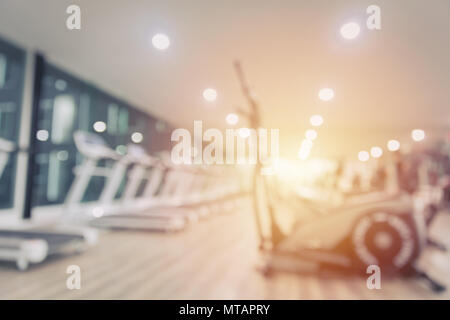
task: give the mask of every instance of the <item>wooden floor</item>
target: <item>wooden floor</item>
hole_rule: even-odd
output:
[[[249,208],[243,208],[238,212],[216,216],[191,226],[185,231],[175,234],[165,234],[134,232],[107,232],[101,235],[99,244],[81,255],[57,258],[23,272],[18,272],[12,264],[0,264],[0,299],[450,299],[450,293],[434,294],[421,280],[400,278],[392,279],[382,279],[382,290],[367,290],[365,278],[356,276],[352,277],[340,275],[329,276],[278,274],[268,279],[263,278],[255,267],[257,259],[256,245],[252,214]],[[450,286],[450,255],[430,249],[424,255],[421,263],[428,266],[434,265],[433,275]],[[81,290],[67,290],[66,285],[66,267],[73,264],[80,266],[82,279]],[[450,213],[440,215],[432,231],[450,246]]]

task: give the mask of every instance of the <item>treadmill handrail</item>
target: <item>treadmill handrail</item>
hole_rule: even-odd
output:
[[[76,146],[78,150],[83,156],[94,159],[105,159],[120,160],[121,156],[114,150],[108,146],[104,140],[99,136],[94,134],[82,131],[76,131],[74,134],[74,141]]]
[[[0,137],[0,152],[4,152],[9,153],[13,152],[15,148],[15,144],[14,143],[10,141]]]

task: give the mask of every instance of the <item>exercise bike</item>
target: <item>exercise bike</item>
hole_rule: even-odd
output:
[[[280,189],[275,178],[261,175],[262,165],[258,162],[255,167],[253,175],[253,204],[257,230],[259,237],[259,247],[263,258],[262,271],[267,277],[275,271],[284,271],[300,273],[306,270],[316,272],[323,270],[334,270],[353,273],[366,273],[367,268],[372,265],[377,265],[385,275],[402,274],[416,275],[426,280],[434,291],[439,292],[445,290],[444,286],[431,278],[415,264],[428,242],[427,226],[431,221],[425,221],[423,210],[432,210],[430,217],[434,217],[438,209],[438,204],[421,202],[420,208],[415,207],[411,196],[400,194],[396,198],[379,199],[356,205],[345,205],[327,209],[330,211],[295,225],[288,233],[280,226],[277,209],[306,210],[304,203],[294,192],[282,195],[276,192]],[[249,111],[237,110],[241,115],[247,118],[252,128],[256,129],[261,126],[260,107],[250,91],[239,62],[235,62],[234,66],[245,98],[249,106]],[[263,228],[263,221],[269,221],[270,228]]]

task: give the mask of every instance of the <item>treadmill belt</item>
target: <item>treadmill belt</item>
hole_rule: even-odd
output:
[[[24,239],[28,240],[33,239],[41,239],[46,241],[50,246],[53,244],[59,244],[78,240],[80,241],[84,241],[84,237],[80,235],[72,234],[68,234],[52,232],[48,232],[27,230],[0,230],[0,238],[7,238]]]

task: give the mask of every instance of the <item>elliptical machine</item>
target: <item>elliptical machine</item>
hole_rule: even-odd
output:
[[[262,270],[267,277],[275,271],[301,272],[306,271],[337,270],[364,274],[370,265],[377,265],[385,275],[400,274],[416,275],[428,281],[433,291],[439,292],[445,290],[445,286],[432,279],[416,265],[417,260],[428,243],[427,226],[431,221],[425,221],[424,210],[432,210],[434,216],[439,207],[434,204],[421,202],[420,209],[414,206],[414,199],[407,195],[400,194],[397,198],[380,199],[356,205],[345,205],[331,209],[333,211],[294,226],[289,234],[281,230],[274,205],[280,203],[285,206],[289,203],[295,203],[295,194],[288,198],[279,196],[275,179],[270,180],[264,175],[260,174],[262,166],[258,161],[254,169],[252,195],[257,230],[259,237],[259,248],[264,259]],[[249,106],[250,111],[237,110],[240,114],[249,120],[251,128],[256,129],[261,125],[259,105],[250,91],[239,62],[235,62],[234,66],[245,98]],[[285,209],[306,210],[303,201],[301,206]],[[263,228],[263,220],[270,222],[270,228]],[[265,220],[262,213],[264,209],[267,216]]]

